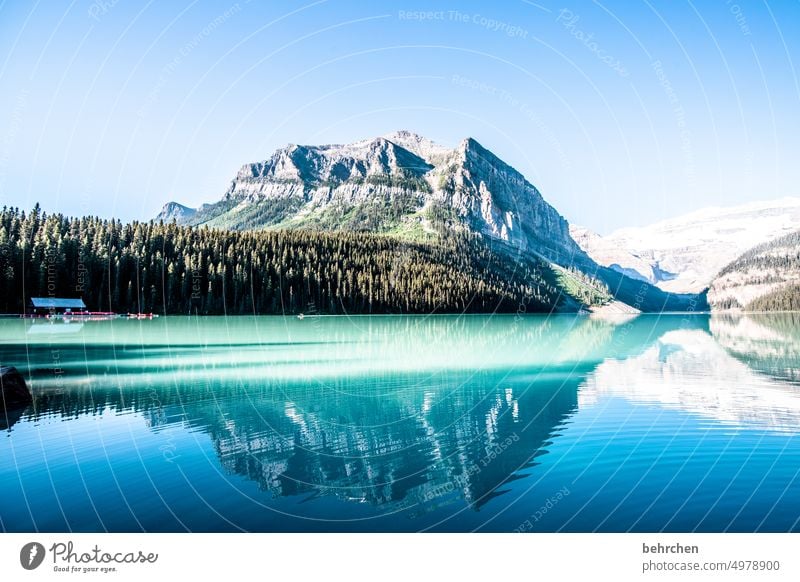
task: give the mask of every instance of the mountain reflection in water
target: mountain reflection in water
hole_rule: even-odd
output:
[[[581,464],[591,465],[575,448],[594,439],[612,438],[620,429],[610,417],[579,438],[575,434],[583,409],[594,415],[606,401],[677,412],[716,426],[789,435],[800,427],[800,399],[793,381],[797,375],[796,322],[731,321],[707,316],[663,316],[614,321],[578,316],[532,317],[440,317],[268,318],[167,318],[145,322],[88,322],[71,333],[63,333],[69,325],[0,321],[2,364],[15,364],[31,381],[34,404],[8,415],[8,433],[2,459],[31,444],[27,426],[35,427],[44,445],[38,454],[48,467],[81,463],[75,436],[67,449],[47,440],[63,438],[69,424],[94,417],[100,437],[108,419],[125,417],[129,433],[110,437],[129,465],[142,466],[155,488],[185,490],[183,480],[200,488],[209,470],[236,495],[247,481],[258,485],[240,505],[216,489],[196,498],[225,519],[209,529],[367,529],[514,529],[548,492],[567,485],[576,491],[561,506],[561,527],[567,527],[580,507]],[[185,500],[165,507],[130,505],[142,529],[182,529],[157,519],[170,511],[179,524],[191,523],[192,503]],[[0,508],[5,529],[25,530],[32,522],[6,515],[7,495]],[[97,517],[110,530],[140,529],[109,514]],[[160,438],[159,455],[142,454],[144,431]],[[572,443],[547,469],[540,465],[559,442]],[[119,489],[125,490],[123,470],[108,460],[102,471],[115,471]],[[252,505],[273,510],[269,522],[257,520]],[[53,529],[74,529],[73,523],[46,522]],[[36,480],[34,463],[21,481]],[[211,445],[213,457],[205,455],[203,441]],[[87,447],[99,436],[84,437]],[[54,492],[60,502],[69,492]]]

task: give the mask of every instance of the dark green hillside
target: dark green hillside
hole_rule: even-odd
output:
[[[122,312],[264,314],[289,313],[399,313],[523,311],[578,310],[579,303],[559,289],[558,278],[545,261],[532,257],[507,260],[487,247],[480,237],[464,233],[446,237],[436,244],[401,242],[391,238],[356,232],[277,231],[235,232],[152,223],[124,224],[92,217],[78,218],[42,214],[38,208],[28,214],[4,208],[0,217],[0,312],[22,312],[25,299],[35,296],[83,296],[90,310]]]

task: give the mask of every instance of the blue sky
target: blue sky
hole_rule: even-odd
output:
[[[353,1],[200,3],[77,0],[68,2],[2,2],[0,12],[0,204],[28,208],[38,201],[46,210],[132,219],[149,219],[170,199],[193,205],[218,200],[242,163],[260,160],[287,143],[340,143],[408,128],[450,146],[470,135],[521,171],[568,220],[605,233],[622,226],[646,224],[702,207],[800,195],[800,61],[800,3],[796,2],[536,2],[357,2]]]

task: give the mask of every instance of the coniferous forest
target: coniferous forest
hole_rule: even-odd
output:
[[[124,313],[207,314],[357,313],[548,312],[555,308],[577,309],[577,303],[559,292],[555,275],[545,263],[533,257],[510,259],[491,250],[481,238],[468,234],[453,234],[436,243],[412,243],[365,233],[328,233],[313,231],[274,231],[236,232],[149,222],[126,223],[92,217],[75,218],[43,213],[37,205],[30,213],[4,207],[0,221],[0,313],[22,313],[30,297],[82,297],[89,310]]]
[[[742,307],[734,297],[727,298],[722,302],[718,302],[716,306],[722,309],[743,308],[747,311],[800,311],[800,284],[796,283],[800,275],[800,231],[796,231],[753,247],[728,265],[720,272],[720,276],[738,272],[750,285],[769,285],[776,287],[771,291],[755,298]]]
[[[800,311],[800,284],[794,283],[785,285],[750,302],[747,306],[747,310],[752,311]]]

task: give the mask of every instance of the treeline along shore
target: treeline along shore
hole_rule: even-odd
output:
[[[22,313],[29,297],[82,297],[91,311],[217,314],[503,312],[543,312],[578,309],[581,305],[559,291],[557,278],[547,263],[532,256],[513,258],[494,252],[481,237],[468,233],[444,235],[434,243],[413,243],[365,232],[269,231],[235,232],[152,222],[123,222],[92,217],[74,218],[42,212],[38,205],[28,214],[16,208],[3,208],[0,220],[0,313]]]

